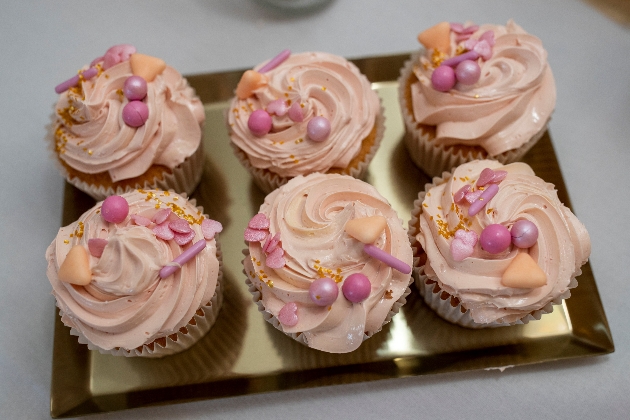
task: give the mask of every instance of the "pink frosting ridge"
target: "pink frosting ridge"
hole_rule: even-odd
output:
[[[108,172],[113,182],[140,176],[152,165],[162,165],[173,169],[194,153],[200,145],[205,114],[202,104],[184,78],[174,69],[168,66],[151,81],[147,83],[148,91],[144,102],[148,108],[148,119],[144,125],[135,128],[125,124],[122,117],[123,109],[129,101],[123,94],[124,83],[132,74],[130,61],[122,61],[105,70],[98,66],[99,72],[97,76],[63,92],[59,97],[55,110],[54,136],[59,157],[72,168],[88,174]]]
[[[297,323],[291,326],[281,325],[285,333],[301,333],[309,347],[333,353],[344,353],[356,350],[365,338],[380,330],[390,314],[392,307],[405,293],[411,280],[410,275],[395,270],[364,252],[362,243],[347,234],[344,230],[345,223],[353,219],[378,215],[385,217],[388,225],[373,244],[411,266],[412,251],[401,221],[389,204],[371,185],[348,176],[338,175],[312,174],[294,178],[285,185],[268,195],[260,209],[270,220],[269,233],[273,236],[279,233],[281,247],[284,251],[285,266],[275,269],[268,268],[262,246],[263,242],[249,242],[250,257],[244,260],[245,270],[250,280],[262,294],[262,301],[267,312],[277,318],[284,306],[293,302],[297,305]],[[309,296],[309,288],[312,282],[320,277],[329,277],[336,281],[339,288],[337,299],[329,306],[317,306]],[[355,304],[345,298],[341,290],[344,280],[353,273],[363,273],[371,282],[371,291],[366,300]]]
[[[61,228],[46,252],[48,264],[47,274],[65,325],[76,329],[92,343],[105,350],[120,347],[130,350],[177,332],[182,327],[186,326],[200,307],[209,303],[215,292],[219,270],[216,239],[208,240],[204,249],[168,278],[160,279],[158,274],[161,268],[169,263],[193,243],[204,239],[201,224],[204,217],[192,203],[175,193],[137,190],[123,195],[129,203],[129,215],[120,223],[107,223],[100,214],[101,202],[81,216],[76,222]],[[77,286],[59,281],[57,273],[71,247],[78,245],[88,248],[88,239],[104,238],[107,242],[100,257],[88,256],[92,279],[88,286]],[[180,246],[173,240],[167,241],[157,238],[150,226],[142,226],[134,223],[134,215],[150,219],[162,208],[173,208],[168,220],[187,219],[194,233],[194,238],[188,245]]]
[[[492,56],[487,60],[477,59],[482,71],[479,81],[471,85],[456,84],[454,88],[445,93],[437,90],[431,85],[431,76],[435,68],[432,59],[433,49],[426,51],[420,58],[413,70],[419,81],[411,85],[414,116],[416,122],[436,127],[435,143],[444,146],[459,144],[481,146],[492,156],[520,147],[546,126],[555,106],[556,98],[555,82],[547,60],[547,53],[540,40],[510,20],[505,26],[495,25],[481,25],[470,37],[475,40],[488,31],[494,31],[495,44],[492,48]],[[466,41],[455,42],[457,34],[451,31],[451,57]]]
[[[439,286],[448,293],[458,298],[476,323],[511,323],[559,298],[567,298],[571,295],[569,289],[577,285],[575,278],[581,273],[580,267],[587,261],[591,250],[590,238],[584,226],[569,209],[560,202],[554,186],[537,177],[529,166],[523,163],[513,163],[505,166],[495,161],[485,160],[467,163],[457,167],[448,181],[429,189],[422,204],[422,212],[419,218],[419,232],[416,237],[427,255],[424,271],[428,278],[438,282]],[[471,256],[457,262],[451,255],[450,245],[458,228],[473,231],[479,235],[486,226],[493,224],[501,224],[509,229],[517,220],[527,220],[537,225],[539,236],[535,245],[526,249],[520,249],[512,245],[498,255],[485,252],[477,243]],[[468,204],[465,200],[456,205],[453,196],[465,185],[474,186],[484,168],[507,171],[507,176],[498,185],[499,191],[478,214],[471,218],[467,213]],[[516,255],[521,252],[528,253],[548,277],[546,285],[534,288],[516,288],[503,286],[501,282],[502,275]]]
[[[362,75],[354,64],[339,56],[318,52],[293,54],[276,68],[263,74],[268,78],[268,84],[253,91],[253,95],[245,99],[233,98],[227,117],[231,140],[238,148],[245,152],[254,167],[272,171],[283,177],[290,177],[313,172],[325,172],[332,168],[345,168],[360,150],[362,141],[373,129],[381,105],[366,76]],[[261,137],[254,136],[248,127],[249,114],[259,109],[267,109],[270,103],[279,99],[286,101],[287,105],[299,103],[304,117],[303,121],[297,123],[291,119],[289,111],[284,116],[273,115],[271,132]],[[315,116],[322,116],[329,120],[331,127],[330,134],[325,141],[316,142],[309,139],[307,133],[308,122]]]

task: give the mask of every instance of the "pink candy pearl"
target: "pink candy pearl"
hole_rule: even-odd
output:
[[[147,83],[145,79],[140,76],[131,76],[126,79],[124,84],[123,91],[125,97],[131,101],[139,100],[143,100],[147,93]]]
[[[476,61],[469,60],[465,60],[458,64],[455,70],[455,74],[458,82],[465,85],[470,85],[475,84],[479,80],[481,71],[480,67]]]
[[[533,246],[537,242],[538,236],[538,230],[535,224],[528,220],[521,219],[514,223],[510,231],[512,243],[519,248],[528,248]]]
[[[441,65],[434,70],[431,77],[432,84],[435,89],[442,92],[446,92],[453,88],[456,82],[455,73],[453,69],[449,66]]]
[[[348,276],[344,281],[342,287],[342,291],[346,299],[354,303],[358,303],[363,301],[370,295],[371,289],[371,284],[368,278],[364,275],[360,273],[355,273]]]
[[[253,134],[258,137],[264,136],[270,132],[272,125],[272,120],[270,115],[264,110],[259,109],[253,112],[250,116],[248,120],[248,127]]]
[[[484,228],[479,238],[479,242],[483,250],[492,254],[497,254],[502,252],[508,248],[512,240],[510,232],[505,226],[498,224],[491,224]]]
[[[307,131],[309,139],[316,142],[320,142],[326,140],[329,135],[331,130],[331,126],[329,120],[324,117],[316,116],[309,121],[307,125]]]
[[[334,280],[324,277],[326,278],[320,278],[312,282],[309,288],[309,296],[314,303],[319,306],[328,306],[335,302],[338,296],[338,286]]]
[[[101,215],[105,221],[112,223],[120,223],[125,220],[129,212],[129,207],[128,203],[125,198],[115,195],[106,198],[103,202],[101,208]]]
[[[147,105],[141,101],[132,101],[127,103],[123,109],[122,114],[123,121],[129,126],[134,127],[139,127],[145,124],[148,118],[149,112]]]

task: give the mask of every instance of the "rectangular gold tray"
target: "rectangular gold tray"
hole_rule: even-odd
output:
[[[225,286],[224,303],[215,325],[201,341],[185,352],[158,360],[102,355],[79,344],[55,313],[55,323],[51,395],[51,417],[65,417],[154,405],[380,379],[498,367],[513,366],[612,353],[614,345],[590,265],[586,264],[570,299],[540,320],[527,325],[485,330],[469,330],[452,325],[438,318],[420,299],[414,286],[407,303],[388,325],[354,352],[340,355],[328,354],[307,348],[287,337],[264,321],[246,288],[242,268],[243,231],[250,217],[256,213],[264,197],[232,153],[222,118],[242,71],[189,76],[188,78],[206,106],[205,150],[206,160],[201,185],[193,195],[211,218],[218,220],[225,226],[220,238],[223,253]],[[429,178],[415,167],[407,155],[402,139],[405,132],[398,105],[396,79],[407,54],[354,60],[381,96],[386,112],[386,134],[370,169],[368,179],[391,203],[403,220],[409,220],[413,201]],[[547,133],[524,159],[544,179],[556,185],[561,200],[569,206],[569,199],[550,138]],[[93,200],[70,185],[65,186],[63,225],[68,225],[94,204]]]

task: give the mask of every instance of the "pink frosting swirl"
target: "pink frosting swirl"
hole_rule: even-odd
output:
[[[429,189],[422,204],[422,212],[419,218],[419,232],[416,237],[428,257],[424,268],[425,274],[447,292],[458,298],[477,323],[510,323],[561,298],[570,297],[569,289],[576,286],[575,277],[581,273],[580,268],[588,259],[591,248],[589,235],[582,223],[559,200],[554,186],[537,177],[529,166],[523,163],[515,163],[504,166],[495,161],[486,160],[469,162],[458,167],[447,181]],[[455,261],[451,255],[450,246],[455,230],[463,228],[480,233],[489,224],[501,224],[509,229],[516,221],[522,219],[530,221],[538,228],[539,236],[535,245],[527,249],[520,249],[512,245],[505,251],[499,254],[491,254],[481,249],[479,244],[475,245],[473,255],[461,261]],[[453,196],[466,184],[473,186],[484,168],[508,171],[507,177],[499,184],[499,191],[476,216],[468,218],[466,205],[454,203]],[[515,288],[502,285],[501,278],[507,267],[519,252],[527,252],[545,273],[547,278],[546,286],[534,288]]]
[[[369,135],[375,125],[376,117],[380,110],[380,104],[377,94],[371,90],[370,83],[353,64],[341,57],[325,53],[313,52],[292,55],[276,68],[264,74],[268,79],[268,84],[254,91],[251,97],[241,100],[236,97],[232,100],[227,117],[231,140],[237,147],[246,153],[252,165],[257,168],[267,169],[284,177],[290,177],[313,172],[325,172],[332,168],[345,168],[358,153],[363,139]],[[304,118],[303,122],[293,122],[288,114],[281,117],[273,115],[271,132],[263,137],[255,137],[248,128],[248,118],[253,111],[266,108],[273,101],[279,99],[285,100],[287,104],[300,103]],[[329,137],[323,142],[310,141],[307,134],[307,124],[315,116],[323,116],[330,121],[331,128]]]
[[[130,213],[123,222],[116,224],[104,221],[100,214],[101,202],[86,212],[75,222],[61,229],[45,253],[48,263],[47,274],[65,324],[78,330],[92,343],[105,350],[120,347],[130,350],[177,332],[182,327],[186,326],[200,307],[211,301],[216,289],[219,264],[216,254],[217,248],[215,239],[208,241],[206,248],[172,275],[164,279],[159,279],[159,270],[191,245],[179,246],[173,240],[165,241],[156,237],[149,227],[134,225],[130,215],[140,215],[150,219],[158,211],[157,204],[162,208],[171,207],[174,211],[169,218],[183,217],[189,221],[195,233],[193,241],[204,240],[200,223],[203,218],[198,209],[179,195],[158,191],[142,191],[138,190],[123,195],[129,203]],[[88,257],[93,280],[86,286],[77,286],[59,281],[57,273],[72,246],[79,245],[88,249],[88,239],[101,238],[108,240],[101,257]]]
[[[124,124],[121,111],[128,102],[122,91],[126,79],[132,75],[130,61],[123,61],[99,73],[95,78],[81,82],[79,86],[68,90],[61,94],[56,106],[56,119],[54,129],[54,136],[60,159],[76,170],[90,174],[108,172],[113,182],[140,176],[152,165],[162,165],[172,169],[194,153],[200,145],[205,117],[203,106],[185,79],[174,69],[169,66],[148,85],[147,95],[144,100],[149,110],[148,121],[137,129]]]
[[[547,53],[538,38],[525,32],[522,28],[510,20],[506,26],[490,25],[481,25],[471,38],[478,39],[485,31],[493,31],[495,40],[492,57],[486,61],[480,59],[481,77],[477,83],[469,86],[458,84],[448,92],[439,92],[432,87],[431,76],[434,69],[431,59],[432,49],[422,56],[413,70],[419,81],[411,86],[414,117],[417,122],[436,127],[435,143],[444,146],[459,144],[481,146],[492,156],[520,147],[545,127],[555,107],[556,97],[555,82],[547,61]],[[451,32],[451,51],[457,51],[458,45],[455,41],[455,34]]]
[[[343,229],[347,221],[357,218],[379,215],[386,217],[387,226],[375,243],[377,247],[411,265],[412,251],[401,221],[389,204],[371,185],[348,176],[337,175],[313,174],[305,177],[298,176],[267,196],[259,211],[269,217],[271,235],[279,233],[286,265],[278,270],[265,267],[266,257],[259,242],[249,242],[250,257],[244,260],[245,270],[250,280],[261,292],[265,309],[276,317],[285,304],[292,302],[297,305],[298,323],[293,326],[282,326],[285,333],[302,333],[309,347],[333,353],[349,352],[358,348],[364,338],[380,330],[394,304],[405,292],[410,282],[410,276],[395,270],[366,254],[363,250],[363,244],[348,235]],[[338,283],[340,291],[336,300],[331,306],[318,306],[309,298],[309,288],[312,282],[320,277],[330,277]],[[355,304],[346,299],[341,290],[344,279],[352,273],[363,273],[371,282],[371,293],[365,301]]]

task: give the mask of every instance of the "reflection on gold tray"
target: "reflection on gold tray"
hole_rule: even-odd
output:
[[[570,358],[606,354],[614,351],[611,335],[590,266],[586,264],[570,299],[540,320],[521,326],[484,330],[470,330],[452,325],[438,318],[420,299],[414,286],[406,305],[381,332],[363,343],[359,349],[349,354],[329,354],[310,349],[287,337],[264,321],[246,288],[241,264],[244,228],[265,198],[233,155],[223,123],[223,113],[242,72],[236,72],[191,76],[189,80],[206,105],[205,167],[201,185],[193,195],[209,215],[223,224],[224,230],[220,237],[224,261],[225,288],[224,303],[215,325],[201,341],[185,352],[157,360],[102,355],[79,344],[55,314],[55,325],[51,398],[51,416],[62,417],[195,400],[406,376],[528,364]],[[402,141],[404,127],[398,108],[396,79],[406,55],[354,60],[373,83],[386,108],[386,134],[370,168],[368,179],[392,204],[401,218],[408,221],[413,201],[428,179],[409,159]],[[549,135],[545,136],[524,158],[541,177],[557,186],[561,200],[569,206],[569,201]],[[70,224],[95,203],[73,187],[65,185],[63,225]]]

